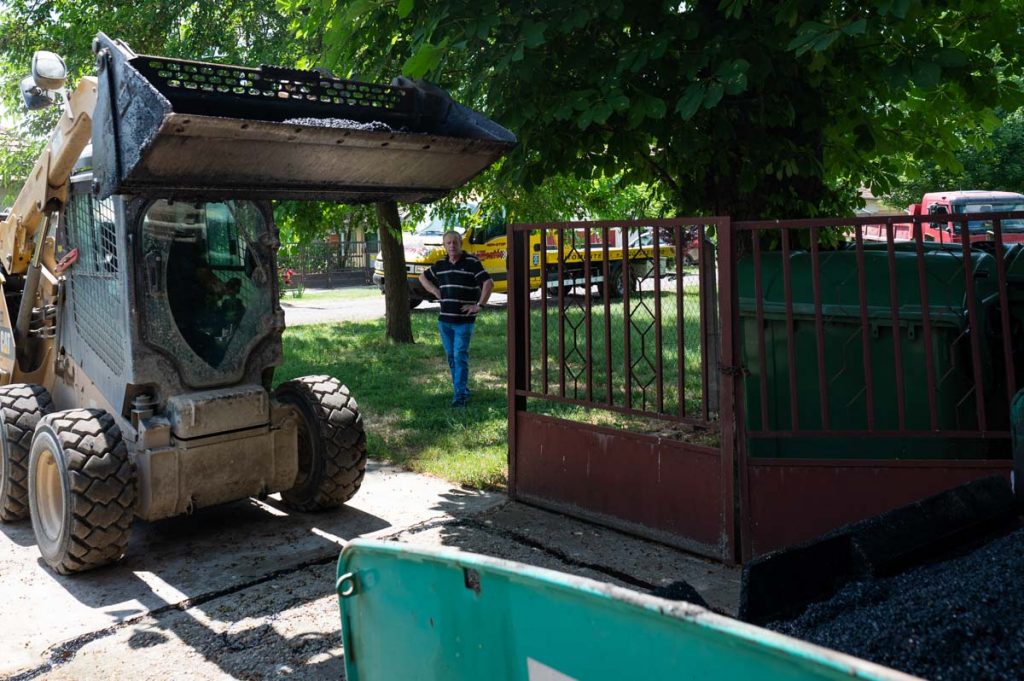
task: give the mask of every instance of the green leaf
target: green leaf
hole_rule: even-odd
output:
[[[677,102],[675,110],[684,120],[688,120],[692,118],[697,111],[703,101],[705,93],[705,86],[701,83],[691,83]]]
[[[429,43],[423,43],[411,57],[403,64],[402,73],[413,78],[421,78],[437,67],[447,51],[447,38],[437,45],[433,45]]]
[[[910,8],[911,0],[893,0],[891,7],[892,14],[900,19],[906,18]]]
[[[841,29],[844,34],[849,36],[862,35],[866,32],[867,24],[867,20],[863,18],[846,25]]]
[[[869,126],[865,124],[861,124],[854,128],[855,143],[857,148],[862,151],[868,152],[874,150],[875,146],[875,141]]]
[[[527,20],[523,22],[522,33],[526,48],[532,49],[543,45],[546,41],[544,35],[547,26],[547,22],[534,22]]]
[[[724,87],[721,82],[713,81],[708,87],[703,100],[703,107],[706,109],[712,109],[721,101],[724,91]]]
[[[985,109],[981,114],[979,123],[987,133],[991,133],[997,129],[1003,122],[1001,118],[991,109]]]
[[[665,116],[667,109],[666,105],[663,99],[656,97],[645,97],[645,103],[648,117],[656,119],[661,119]]]
[[[726,18],[733,18],[737,19],[741,18],[745,1],[746,0],[720,0],[718,7],[719,10],[723,12]]]
[[[953,48],[941,48],[938,53],[937,58],[938,63],[944,68],[957,69],[966,67],[969,62],[966,54],[960,50]]]
[[[340,9],[344,8],[341,21],[346,24],[353,24],[363,15],[373,8],[374,4],[374,0],[355,0],[338,8]]]
[[[797,30],[797,35],[790,42],[787,46],[787,51],[794,51],[798,57],[814,48],[816,44],[822,36],[830,32],[830,28],[822,23],[809,21],[803,23]]]
[[[399,0],[397,9],[399,18],[403,19],[409,16],[412,11],[414,7],[414,0]]]
[[[922,60],[914,61],[912,68],[912,78],[916,86],[925,89],[931,89],[936,87],[940,84],[942,68],[938,64],[930,61]]]
[[[606,102],[604,102],[599,104],[592,109],[592,120],[599,124],[604,124],[612,113],[612,107]]]
[[[646,110],[638,104],[630,108],[627,117],[627,129],[635,129],[640,126],[645,118]]]
[[[629,108],[630,104],[630,99],[622,93],[617,93],[612,95],[608,99],[608,103],[615,111],[623,111]]]

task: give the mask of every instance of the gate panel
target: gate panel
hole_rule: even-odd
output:
[[[1024,213],[944,214],[941,225],[931,216],[736,222],[727,259],[737,273],[732,312],[741,378],[735,386],[741,493],[741,541],[744,560],[812,539],[830,531],[988,475],[1009,476],[1012,467],[1010,406],[1024,378],[1019,334],[1024,318],[1020,272],[1024,272]],[[942,240],[931,243],[924,232],[941,227]]]
[[[509,225],[509,485],[513,498],[625,530],[727,562],[735,562],[733,439],[731,415],[720,416],[722,404],[732,403],[732,376],[719,373],[720,357],[732,362],[732,345],[719,338],[719,304],[730,310],[732,296],[720,300],[713,235],[727,221],[717,218]],[[721,325],[731,338],[731,323]]]
[[[518,413],[516,426],[518,433],[516,499],[578,517],[588,519],[720,560],[731,560],[730,539],[725,523],[727,510],[723,492],[727,486],[718,449],[685,444],[681,442],[593,426],[527,413]]]
[[[996,474],[1009,475],[1009,461],[958,461],[950,462],[894,461],[890,462],[751,460],[748,473],[749,526],[750,554],[756,556],[813,539],[839,527],[877,515],[982,477]]]

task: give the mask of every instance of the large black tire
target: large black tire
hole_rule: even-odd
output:
[[[598,292],[600,296],[604,296],[605,287],[608,287],[608,295],[609,299],[619,299],[623,297],[626,288],[623,267],[619,264],[609,264],[609,279],[607,282],[603,281],[598,283]],[[638,289],[635,277],[630,276],[630,293],[634,292]]]
[[[66,574],[84,571],[114,562],[123,556],[128,545],[136,498],[135,472],[119,429],[113,417],[105,411],[93,409],[75,409],[50,414],[39,421],[32,443],[29,467],[29,498],[33,529],[42,558],[58,573]]]
[[[366,441],[362,418],[355,399],[350,395],[348,388],[331,376],[322,375],[303,377],[284,383],[277,388],[273,396],[281,402],[293,406],[298,414],[298,445],[299,471],[295,486],[281,494],[286,505],[300,511],[314,511],[338,507],[353,497],[361,486],[367,462]]]
[[[46,389],[38,385],[22,384],[11,384],[0,388],[0,521],[10,522],[26,518],[29,514],[28,491],[28,469],[30,448],[35,428],[40,419],[54,410],[51,397]]]

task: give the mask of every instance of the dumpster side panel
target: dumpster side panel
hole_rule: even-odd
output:
[[[902,458],[1000,458],[1004,443],[900,437],[899,431],[932,431],[927,394],[927,342],[934,365],[937,412],[935,430],[965,432],[978,430],[977,391],[982,391],[989,430],[1006,429],[1008,409],[1000,339],[993,331],[998,328],[998,299],[993,257],[979,250],[972,255],[973,288],[983,351],[980,358],[981,386],[974,383],[963,260],[958,253],[933,248],[925,257],[928,310],[923,309],[918,273],[919,257],[906,247],[896,248],[892,258],[884,248],[864,247],[863,258],[866,284],[862,310],[856,250],[849,248],[823,255],[820,270],[821,309],[814,304],[814,282],[810,253],[796,250],[789,255],[792,299],[787,302],[783,285],[784,265],[781,252],[761,255],[760,283],[763,292],[760,303],[754,299],[756,270],[750,258],[739,262],[741,343],[745,369],[744,396],[751,457]],[[873,438],[870,448],[854,438],[814,438],[815,431],[857,432],[870,430],[888,432],[897,436]],[[816,323],[820,313],[825,395],[820,388]],[[869,426],[867,391],[868,378],[872,384],[873,424]],[[901,357],[902,394],[898,393],[896,343]],[[894,326],[891,287],[893,277],[898,300]],[[800,438],[772,438],[771,433],[800,432]],[[931,326],[930,344],[923,329],[926,312]],[[764,358],[760,356],[759,333],[764,335]],[[906,411],[902,425],[898,417],[901,404]],[[792,319],[792,338],[786,319]]]
[[[452,550],[420,548],[398,543],[357,540],[346,547],[339,562],[339,593],[351,593],[340,598],[347,678],[351,681],[393,680],[530,679],[690,678],[695,679],[908,679],[901,673],[732,620],[686,603],[669,601],[565,574]]]

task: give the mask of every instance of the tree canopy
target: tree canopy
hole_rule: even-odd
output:
[[[965,145],[955,156],[957,163],[952,168],[931,164],[910,165],[907,178],[900,182],[886,198],[892,205],[901,206],[920,201],[923,194],[933,191],[964,189],[979,189],[1024,192],[1024,109],[1018,109],[1004,117],[1000,125],[994,129],[989,138]]]
[[[99,31],[126,41],[138,53],[233,63],[295,64],[300,50],[288,30],[289,19],[277,10],[275,0],[224,0],[214,3],[185,0],[139,0],[133,3],[62,0],[10,0],[0,4],[0,99],[13,121],[13,131],[21,143],[14,148],[5,148],[0,156],[0,187],[18,183],[27,175],[45,139],[49,136],[59,112],[55,109],[30,115],[16,115],[22,108],[18,83],[29,71],[31,56],[37,50],[49,50],[62,55],[68,67],[72,85],[82,76],[93,73],[95,62],[91,49],[92,39]]]
[[[861,3],[743,0],[626,3],[619,0],[538,0],[528,3],[473,0],[280,0],[279,7],[292,18],[298,40],[320,49],[319,62],[341,74],[376,80],[400,73],[432,80],[516,132],[521,145],[494,176],[493,186],[533,188],[552,176],[591,178],[621,174],[627,184],[647,183],[660,188],[677,211],[688,213],[728,213],[736,217],[812,215],[850,208],[862,183],[881,193],[891,188],[910,157],[954,168],[958,148],[997,125],[996,108],[1016,109],[1022,92],[1013,77],[1021,72],[1021,0],[938,3],[925,0],[870,0]]]

